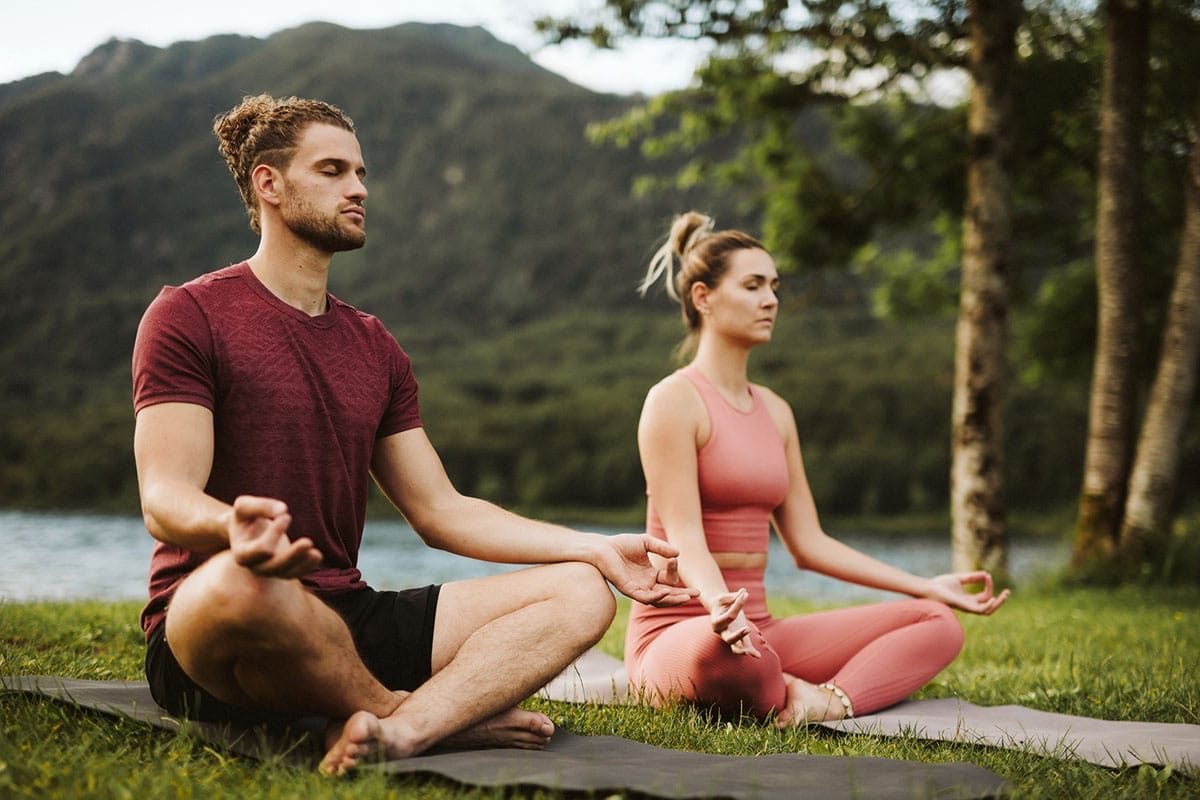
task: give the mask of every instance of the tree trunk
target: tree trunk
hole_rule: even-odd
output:
[[[1136,278],[1138,271],[1137,223],[1141,202],[1141,141],[1144,116],[1150,10],[1149,0],[1105,0],[1106,38],[1100,122],[1101,134],[1097,182],[1096,261],[1098,296],[1098,324],[1096,350],[1091,389],[1083,482],[1071,561],[1076,567],[1112,558],[1118,538],[1128,482],[1135,404],[1133,363],[1136,349]]]
[[[968,166],[960,313],[956,333],[955,380],[952,416],[952,556],[955,571],[983,568],[1003,574],[1008,564],[1003,495],[1002,391],[1006,370],[1005,348],[1007,325],[1007,263],[1011,220],[1008,154],[1011,136],[1012,77],[1015,61],[1015,33],[1022,14],[1021,0],[968,0],[971,51],[969,60],[972,83],[968,121]]]
[[[1196,137],[1192,145],[1185,195],[1185,214],[1175,278],[1157,371],[1138,445],[1120,537],[1119,550],[1122,555],[1140,560],[1168,535],[1177,484],[1183,432],[1191,414],[1200,358],[1200,111],[1198,107],[1196,117]]]

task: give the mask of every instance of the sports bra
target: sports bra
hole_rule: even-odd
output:
[[[752,408],[745,413],[732,406],[698,368],[688,366],[678,371],[695,386],[705,405],[710,422],[710,437],[697,454],[698,483],[703,523],[709,550],[713,552],[766,552],[769,543],[771,514],[786,498],[789,485],[785,443],[759,391],[751,385]],[[647,529],[652,535],[667,538],[650,496],[647,507]]]

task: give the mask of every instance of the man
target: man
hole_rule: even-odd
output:
[[[143,316],[134,350],[135,453],[145,523],[157,541],[151,563],[150,600],[141,616],[148,642],[146,670],[156,700],[175,713],[248,723],[305,714],[329,717],[322,770],[341,774],[368,756],[407,757],[440,742],[537,748],[554,732],[549,718],[516,706],[599,639],[611,621],[615,606],[607,582],[644,603],[675,604],[692,595],[677,585],[671,546],[646,536],[585,534],[522,518],[455,490],[420,425],[416,383],[407,356],[379,322],[326,293],[332,254],[364,245],[366,170],[351,120],[326,102],[257,96],[217,118],[214,128],[261,244],[251,259],[161,292]],[[499,562],[544,564],[520,572],[399,592],[375,592],[356,569],[368,486],[372,477],[428,545],[462,555]]]

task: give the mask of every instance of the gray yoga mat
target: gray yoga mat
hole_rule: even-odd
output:
[[[1139,764],[1170,765],[1183,772],[1200,773],[1200,725],[1191,724],[1112,721],[1047,712],[1014,705],[983,707],[953,698],[905,702],[881,712],[823,725],[833,730],[879,736],[905,736],[989,746],[1066,759],[1082,759],[1108,768]],[[541,696],[566,702],[631,703],[623,662],[593,648],[540,691]]]
[[[580,736],[560,729],[544,751],[501,749],[440,752],[368,766],[392,774],[433,774],[476,787],[532,787],[596,793],[625,792],[664,798],[773,798],[777,797],[874,798],[881,800],[912,800],[916,798],[987,798],[1003,796],[1008,788],[1002,777],[969,763],[928,763],[877,758],[782,754],[758,756],[728,756],[670,750],[612,736]],[[129,717],[167,730],[179,730],[181,723],[161,710],[153,701],[144,682],[74,680],[48,676],[0,677],[4,689],[43,695],[105,713]],[[314,766],[320,752],[312,745],[320,737],[304,736],[304,729],[240,731],[201,723],[184,723],[200,737],[241,754],[257,758],[277,756]]]

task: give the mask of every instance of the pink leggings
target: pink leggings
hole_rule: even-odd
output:
[[[787,696],[783,673],[814,683],[833,682],[850,697],[856,716],[894,705],[919,689],[956,657],[963,644],[963,631],[953,611],[940,602],[917,599],[893,601],[779,619],[772,618],[766,608],[761,572],[742,570],[725,571],[730,590],[743,586],[751,593],[746,608],[754,642],[762,657],[735,655],[713,631],[706,611],[697,603],[662,609],[634,604],[626,640],[626,665],[631,687],[643,690],[651,702],[670,697],[716,706],[731,714],[743,710],[761,717],[784,707]]]

